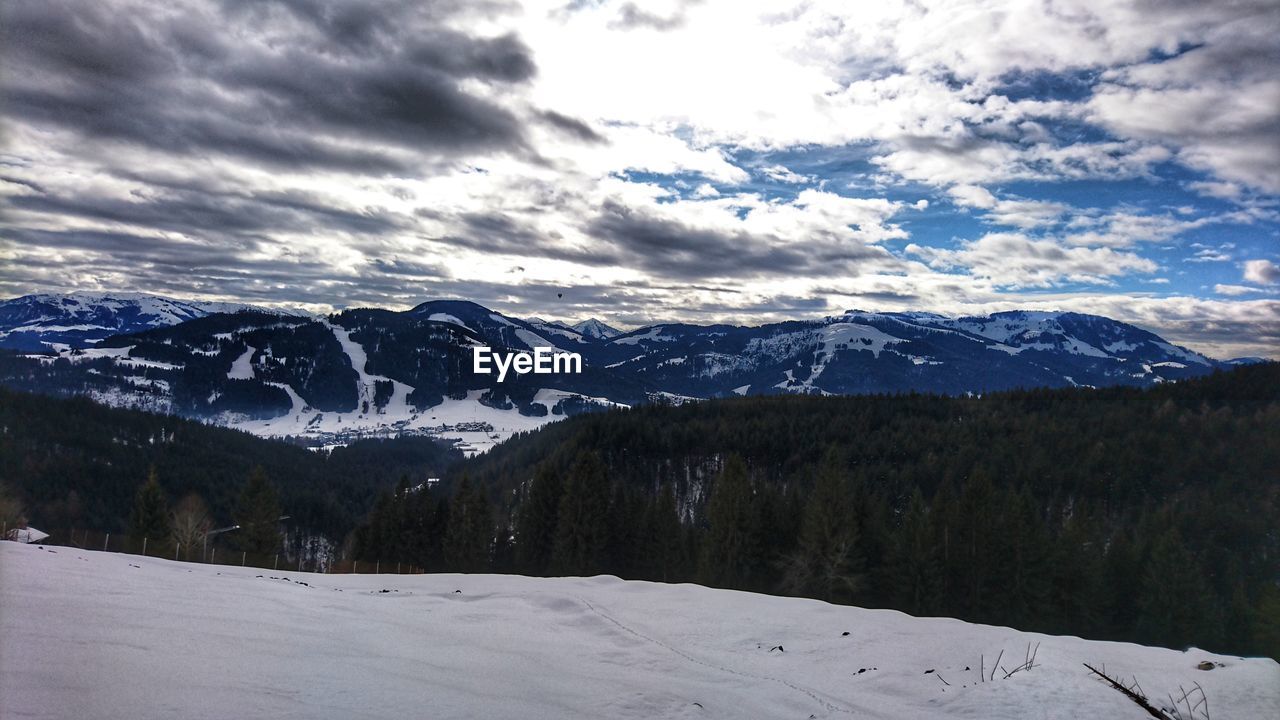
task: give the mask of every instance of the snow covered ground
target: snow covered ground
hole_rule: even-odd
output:
[[[0,542],[0,716],[11,718],[408,718],[1134,718],[1149,717],[1122,695],[1091,676],[1080,664],[1087,661],[1126,678],[1134,675],[1153,699],[1198,681],[1210,699],[1213,720],[1280,717],[1280,666],[1276,662],[1023,633],[1011,629],[698,587],[621,581],[611,577],[546,579],[483,575],[316,575],[178,563],[150,558]],[[1006,669],[1021,663],[1027,643],[1040,643],[1036,668],[979,683],[979,655],[989,667],[1001,649]],[[1194,668],[1203,659],[1223,664],[1210,672]]]

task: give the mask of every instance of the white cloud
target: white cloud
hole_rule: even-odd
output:
[[[973,277],[990,280],[995,286],[1012,288],[1051,287],[1065,283],[1110,284],[1113,278],[1134,273],[1152,273],[1159,268],[1155,262],[1135,254],[1104,248],[1066,247],[1052,240],[1029,238],[1021,233],[988,233],[977,240],[963,243],[955,250],[924,247],[911,243],[906,249],[908,254],[919,257],[935,269],[944,270],[960,269]]]
[[[1182,233],[1220,221],[1220,218],[1209,216],[1191,220],[1176,218],[1170,215],[1148,215],[1122,209],[1097,217],[1079,217],[1077,225],[1090,227],[1080,232],[1067,235],[1064,239],[1067,244],[1083,246],[1131,247],[1139,243],[1149,243],[1166,241]]]
[[[989,191],[979,186],[971,185],[959,185],[949,188],[948,193],[958,206],[976,208],[986,211],[983,215],[984,220],[993,224],[1029,229],[1056,225],[1071,208],[1065,204],[1053,202],[1020,199],[999,199]]]
[[[1261,292],[1259,288],[1238,285],[1224,284],[1214,284],[1214,292],[1221,295],[1234,296],[1239,296]]]
[[[645,6],[654,19],[626,25],[621,2],[574,3],[534,0],[499,15],[471,11],[448,20],[466,33],[490,39],[512,33],[528,48],[536,73],[525,82],[492,87],[466,79],[468,91],[520,121],[522,151],[479,151],[448,161],[404,147],[383,148],[416,172],[369,174],[340,169],[292,171],[219,158],[172,156],[115,143],[82,143],[57,128],[5,123],[9,149],[23,148],[5,174],[59,196],[140,204],[198,180],[220,199],[302,192],[319,207],[351,217],[384,219],[393,227],[376,236],[338,227],[266,227],[243,233],[174,231],[125,216],[54,216],[25,207],[6,208],[6,221],[33,232],[126,233],[201,250],[214,276],[263,287],[261,298],[351,290],[363,302],[408,302],[437,280],[492,281],[495,267],[522,266],[510,293],[519,296],[522,283],[613,283],[636,306],[708,317],[761,320],[733,309],[748,298],[809,295],[824,286],[880,302],[943,310],[1026,307],[1045,302],[1043,290],[1074,282],[1103,286],[1158,270],[1156,261],[1138,254],[1212,222],[1276,222],[1275,203],[1262,195],[1280,191],[1280,83],[1275,77],[1277,7],[1273,1],[1155,3],[1151,2],[886,0],[876,2],[725,0]],[[813,265],[813,277],[736,276],[731,293],[696,288],[660,269],[599,261],[626,253],[619,240],[591,234],[589,222],[607,204],[650,220],[835,259]],[[1168,160],[1183,163],[1207,176],[1184,184],[1192,193],[1237,202],[1238,215],[1155,214],[1145,208],[1089,209],[1034,197],[1034,190],[1005,183],[1157,177]],[[23,283],[139,285],[157,258],[117,259],[105,244],[101,248],[0,246],[7,268],[23,268]],[[1273,305],[1175,299],[1137,300],[1107,291],[1055,298],[1062,306],[1162,324],[1194,337],[1196,312],[1210,324],[1252,328]],[[785,201],[746,191],[754,174],[797,185],[822,181],[822,171],[787,159],[795,170],[749,152],[802,148],[821,161],[824,147],[846,146],[875,165],[878,196],[850,198],[812,187]],[[931,206],[885,198],[900,179],[932,187],[997,231],[942,249],[910,245],[911,260],[894,256],[895,243],[912,239],[898,213]],[[1053,100],[1013,99],[1006,82],[1080,73],[1082,90]],[[215,264],[222,259],[295,263],[307,276],[244,277]],[[376,262],[425,259],[432,263],[396,286]],[[1270,259],[1244,263],[1245,282],[1274,283],[1280,275]],[[1200,247],[1192,262],[1227,262],[1258,250]],[[278,28],[250,28],[254,44],[286,48],[294,36]],[[625,178],[645,173],[682,176],[684,198],[655,182]],[[584,124],[585,134],[538,121],[547,110]],[[32,186],[5,184],[7,197],[36,196]]]
[[[1249,282],[1260,284],[1270,284],[1280,282],[1280,266],[1266,259],[1247,260],[1244,265],[1244,279]]]
[[[813,182],[815,178],[811,176],[797,174],[789,169],[782,165],[770,165],[760,168],[761,172],[771,179],[790,184],[803,184]]]

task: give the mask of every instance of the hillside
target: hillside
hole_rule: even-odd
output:
[[[586,410],[724,397],[781,395],[855,395],[904,392],[962,395],[1032,387],[1148,386],[1201,376],[1228,365],[1172,344],[1146,330],[1104,317],[1066,312],[1003,312],[987,316],[953,317],[921,312],[885,313],[863,311],[756,326],[659,324],[623,333],[595,320],[573,325],[507,316],[466,300],[432,300],[404,312],[356,308],[324,318],[254,310],[210,314],[208,307],[149,299],[140,307],[107,300],[85,309],[85,298],[50,296],[34,306],[28,297],[0,304],[0,330],[31,338],[79,323],[100,333],[77,344],[47,342],[42,352],[0,353],[0,384],[21,390],[58,395],[86,395],[106,404],[143,408],[240,428],[261,436],[300,438],[316,446],[343,443],[360,436],[422,435],[462,439],[469,452],[481,452],[507,437]],[[473,372],[471,349],[481,345],[502,352],[527,352],[540,346],[581,355],[582,373],[507,377]]]
[[[1280,365],[1268,363],[1150,389],[1034,390],[965,398],[910,396],[745,398],[579,416],[520,437],[455,467],[451,474],[486,488],[499,510],[498,538],[514,533],[514,548],[499,548],[493,567],[537,574],[606,572],[628,578],[686,580],[730,588],[800,595],[1092,637],[1280,656],[1280,555],[1273,518],[1280,516]],[[363,555],[418,562],[404,545],[371,543]]]
[[[140,293],[82,293],[38,294],[0,301],[0,347],[24,350],[40,350],[56,346],[78,348],[89,347],[112,335],[138,332],[158,327],[168,326],[216,313],[230,313],[249,311],[291,315],[292,311],[270,310],[240,303],[214,302],[191,302]]]
[[[117,533],[123,531],[136,490],[153,467],[169,499],[174,502],[189,493],[198,493],[208,505],[215,523],[228,525],[237,495],[254,466],[262,466],[280,493],[283,506],[295,526],[339,542],[371,506],[377,491],[393,486],[402,475],[417,480],[438,475],[461,455],[427,438],[362,441],[325,455],[299,447],[193,421],[135,410],[107,407],[82,398],[61,399],[0,389],[0,486],[7,486],[26,507],[32,524],[52,532],[75,528]]]
[[[1246,720],[1280,715],[1280,668],[1274,661],[1024,633],[1007,628],[683,585],[620,581],[611,577],[542,579],[491,575],[316,575],[179,563],[151,558],[0,543],[0,632],[7,650],[0,655],[0,691],[7,713],[30,718],[94,717],[109,720],[246,717],[364,718],[457,717],[492,718],[910,718],[1147,717],[1139,707],[1085,670],[1086,662],[1140,685],[1158,705],[1198,684],[1209,700],[1213,720]],[[1034,649],[1035,666],[1005,677]]]

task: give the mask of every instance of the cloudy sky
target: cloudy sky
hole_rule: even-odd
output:
[[[40,291],[118,290],[329,309],[363,305],[403,308],[434,297],[463,297],[515,314],[571,319],[597,316],[624,327],[670,320],[753,322],[834,314],[849,308],[977,313],[1019,308],[1080,310],[1131,321],[1214,356],[1280,355],[1280,6],[1273,0],[809,1],[548,2],[257,0],[5,0],[0,21],[0,297]]]

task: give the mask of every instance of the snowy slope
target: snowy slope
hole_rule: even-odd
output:
[[[185,301],[139,293],[71,293],[29,295],[0,302],[0,346],[24,350],[40,350],[54,344],[75,347],[86,347],[112,335],[138,332],[157,327],[169,326],[214,313],[231,313],[249,310],[294,315],[292,311],[270,310],[239,303]]]
[[[573,329],[579,332],[582,336],[595,339],[607,339],[615,337],[623,333],[621,331],[595,318],[590,318],[572,326]]]
[[[1134,675],[1153,699],[1198,682],[1209,696],[1213,720],[1280,717],[1280,666],[1276,662],[1025,633],[1004,628],[699,587],[622,581],[612,577],[543,579],[485,575],[318,575],[178,563],[151,558],[0,543],[0,692],[6,717],[144,720],[151,718],[615,718],[1145,718],[1147,714],[1080,666],[1085,661],[1127,678]],[[979,656],[987,668],[1002,649],[1004,668],[1021,663],[1028,643],[1040,643],[1033,669],[979,683]],[[1210,672],[1194,669],[1204,659],[1223,664]]]
[[[270,436],[299,435],[316,445],[340,444],[360,435],[455,434],[477,448],[579,411],[611,406],[778,393],[837,395],[914,392],[980,394],[1017,388],[1127,385],[1141,387],[1200,376],[1227,365],[1176,346],[1143,329],[1103,317],[1063,312],[1011,312],[956,318],[924,312],[890,313],[851,311],[836,316],[756,326],[660,324],[619,334],[594,319],[571,329],[560,323],[506,316],[467,300],[432,300],[404,312],[370,309],[349,310],[326,319],[255,314],[197,316],[203,308],[153,297],[39,296],[58,303],[59,322],[90,324],[89,313],[108,313],[93,332],[110,335],[110,323],[162,324],[148,330],[120,329],[127,337],[79,338],[90,347],[19,356],[0,368],[0,384],[56,394],[84,394],[107,403],[181,414]],[[472,348],[480,345],[517,352],[547,346],[581,354],[584,372],[498,382],[495,375],[472,373]],[[0,303],[0,319],[50,330],[53,311],[38,303]],[[565,402],[558,408],[534,399],[540,391],[561,392],[604,402]],[[11,331],[8,337],[49,338],[64,336]]]

